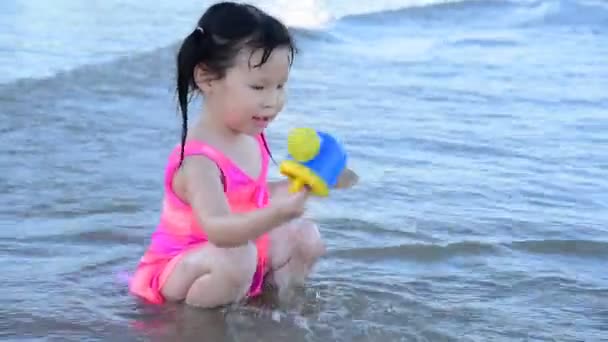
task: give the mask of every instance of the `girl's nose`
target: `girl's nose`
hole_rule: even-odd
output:
[[[271,109],[276,108],[280,105],[282,94],[278,89],[276,89],[269,92],[269,93],[266,97],[264,103],[264,108]]]

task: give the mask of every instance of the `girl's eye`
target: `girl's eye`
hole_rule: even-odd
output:
[[[281,84],[277,86],[277,89],[283,89],[284,88],[284,84]]]
[[[263,90],[264,88],[264,86],[256,85],[252,85],[251,88],[255,90]]]

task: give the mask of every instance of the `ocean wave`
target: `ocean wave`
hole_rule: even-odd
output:
[[[384,246],[364,247],[332,251],[329,256],[357,260],[373,261],[400,258],[407,258],[411,260],[426,262],[430,262],[441,261],[460,256],[496,255],[500,253],[500,246],[486,243],[467,241],[445,244],[444,245],[432,244],[403,244],[391,246]]]
[[[591,258],[600,258],[604,259],[608,257],[608,242],[587,240],[525,240],[509,242],[492,243],[473,241],[464,241],[445,244],[430,244],[410,243],[388,246],[376,246],[341,249],[336,250],[330,253],[331,257],[363,261],[380,261],[394,258],[413,260],[421,262],[433,262],[444,261],[456,257],[499,256],[514,251],[536,254],[553,254],[568,257]]]
[[[127,95],[146,95],[141,93],[142,89],[147,85],[151,78],[161,77],[166,81],[166,85],[173,85],[173,75],[166,72],[173,72],[175,57],[179,48],[180,40],[166,46],[124,56],[119,56],[101,61],[81,64],[68,68],[60,69],[46,73],[16,78],[0,84],[0,101],[14,103],[23,89],[38,90],[43,91],[48,94],[53,93],[47,90],[59,88],[67,92],[86,92],[90,90],[78,86],[87,80],[94,81],[98,92],[114,94],[118,92]],[[295,37],[298,47],[315,42],[327,42],[332,43],[339,42],[340,38],[332,32],[305,28],[289,28]],[[128,86],[123,82],[115,83],[117,74],[130,79]]]
[[[608,6],[605,2],[594,0],[434,0],[385,0],[373,2],[354,2],[346,6],[332,6],[332,0],[293,2],[275,0],[267,2],[265,8],[285,21],[295,35],[300,45],[306,45],[312,42],[340,42],[342,32],[334,29],[334,25],[349,24],[372,24],[387,28],[391,26],[416,25],[426,27],[436,26],[443,29],[447,26],[467,27],[473,25],[495,28],[499,27],[520,28],[542,26],[591,27],[595,32],[608,27]],[[69,61],[61,59],[63,50],[43,49],[38,53],[44,62],[44,70],[33,69],[6,76],[1,82],[5,84],[30,79],[51,79],[62,73],[69,73],[76,68],[89,68],[93,65],[105,65],[150,55],[169,48],[173,51],[179,40],[176,33],[174,38],[169,35],[152,45],[135,40],[137,48],[133,51],[103,50],[94,57],[79,58]],[[456,44],[496,47],[512,46],[521,43],[518,36],[497,37],[490,33],[481,36],[477,34],[465,37]],[[8,45],[0,48],[6,51],[15,50],[28,56],[38,54],[25,48]],[[63,36],[58,36],[58,46],[63,45],[71,33],[70,29],[64,29]],[[89,45],[75,46],[76,50],[93,51]],[[35,41],[40,38],[32,34],[28,39]],[[176,27],[168,31],[176,31]]]
[[[484,17],[479,16],[479,11],[500,11],[521,6],[521,2],[516,2],[505,0],[498,0],[494,1],[484,0],[461,0],[459,1],[428,1],[424,5],[412,6],[406,0],[403,6],[397,6],[390,8],[381,8],[376,11],[349,14],[339,19],[344,21],[363,22],[381,22],[392,21],[403,22],[405,19],[417,21],[458,21],[463,24],[469,23],[473,17],[477,20]],[[462,15],[466,15],[467,20],[463,20]]]
[[[566,256],[604,258],[608,257],[608,242],[589,240],[534,240],[516,241],[509,244],[509,247],[515,250],[537,254],[552,254]]]
[[[555,0],[551,1],[543,1],[530,8],[527,18],[523,20],[519,26],[526,27],[541,25],[550,26],[581,27],[596,28],[604,28],[608,27],[608,3],[597,1],[573,0]]]
[[[443,24],[455,24],[467,26],[473,24],[484,24],[490,26],[503,25],[509,27],[562,26],[608,27],[608,5],[604,2],[587,0],[527,0],[521,1],[499,0],[462,0],[460,1],[429,1],[413,7],[410,2],[404,1],[403,6],[399,6],[346,15],[338,19],[345,22],[386,24],[388,22],[400,23],[419,22]]]

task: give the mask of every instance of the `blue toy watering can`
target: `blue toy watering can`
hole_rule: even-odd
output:
[[[347,155],[343,147],[334,137],[327,133],[314,130],[310,128],[296,128],[291,131],[288,137],[288,146],[289,158],[281,163],[280,168],[280,172],[291,179],[290,192],[298,192],[303,186],[307,186],[313,194],[324,197],[329,195],[329,189],[335,187],[341,174],[346,167]]]

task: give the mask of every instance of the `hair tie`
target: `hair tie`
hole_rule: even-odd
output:
[[[204,35],[205,31],[204,28],[203,28],[199,26],[197,26],[196,30],[200,32],[200,33]]]

